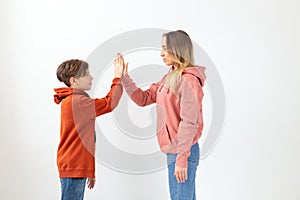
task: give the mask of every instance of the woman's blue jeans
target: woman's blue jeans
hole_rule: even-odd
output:
[[[175,176],[174,176],[176,157],[178,156],[175,154],[167,154],[168,167],[169,187],[170,194],[171,200],[196,200],[195,181],[197,167],[199,163],[200,152],[198,143],[197,143],[192,146],[190,151],[190,155],[188,159],[188,178],[185,182],[181,183],[178,183]]]
[[[62,193],[61,200],[83,200],[84,196],[85,186],[86,182],[86,178],[62,178],[60,179],[61,183],[61,189]]]

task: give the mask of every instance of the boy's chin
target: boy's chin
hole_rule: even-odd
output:
[[[89,91],[87,90],[91,90],[91,87],[88,87],[83,90]]]

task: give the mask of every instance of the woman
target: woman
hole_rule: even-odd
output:
[[[164,76],[160,82],[152,84],[149,89],[144,91],[137,87],[128,74],[128,64],[125,66],[122,79],[122,83],[131,99],[139,106],[146,106],[153,103],[157,103],[157,134],[158,142],[162,151],[167,154],[170,196],[172,200],[196,200],[195,183],[196,172],[199,161],[199,151],[198,140],[201,135],[203,127],[202,108],[202,102],[203,94],[202,87],[205,80],[204,67],[194,65],[193,49],[192,42],[188,34],[181,30],[165,33],[162,38],[162,47],[161,56],[165,64],[170,67],[169,72]]]

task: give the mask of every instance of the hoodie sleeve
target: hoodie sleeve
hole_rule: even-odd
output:
[[[157,93],[158,84],[152,84],[149,89],[148,89],[144,91],[136,86],[136,85],[133,81],[129,76],[127,73],[126,75],[122,77],[121,81],[126,91],[129,96],[137,105],[142,106],[146,106],[156,102],[156,91]]]
[[[181,120],[179,124],[179,127],[177,135],[177,139],[178,143],[177,150],[176,166],[186,168],[188,165],[188,158],[190,154],[190,150],[198,130],[199,126],[201,126],[202,121],[201,112],[203,93],[202,88],[199,83],[196,77],[188,74],[189,78],[185,78],[185,76],[183,76],[180,87],[179,86],[180,94],[180,116]]]
[[[112,82],[110,90],[105,97],[92,99],[88,97],[81,95],[81,101],[80,99],[81,105],[81,110],[85,110],[84,111],[87,115],[86,117],[89,119],[97,118],[96,117],[110,112],[114,110],[118,104],[121,97],[122,96],[123,88],[120,82],[120,78],[114,78]]]

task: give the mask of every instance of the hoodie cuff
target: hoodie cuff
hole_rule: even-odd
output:
[[[121,81],[121,82],[125,88],[127,86],[132,82],[130,76],[129,78],[128,72],[126,75],[122,76]]]
[[[189,156],[185,154],[183,155],[177,155],[176,161],[175,165],[182,168],[187,168],[188,166],[188,158]]]
[[[121,78],[117,77],[112,80],[112,84],[120,84],[120,79]]]
[[[122,75],[121,82],[127,93],[130,97],[131,97],[131,96],[137,89],[137,87],[133,81],[128,74],[127,74],[123,76]]]

